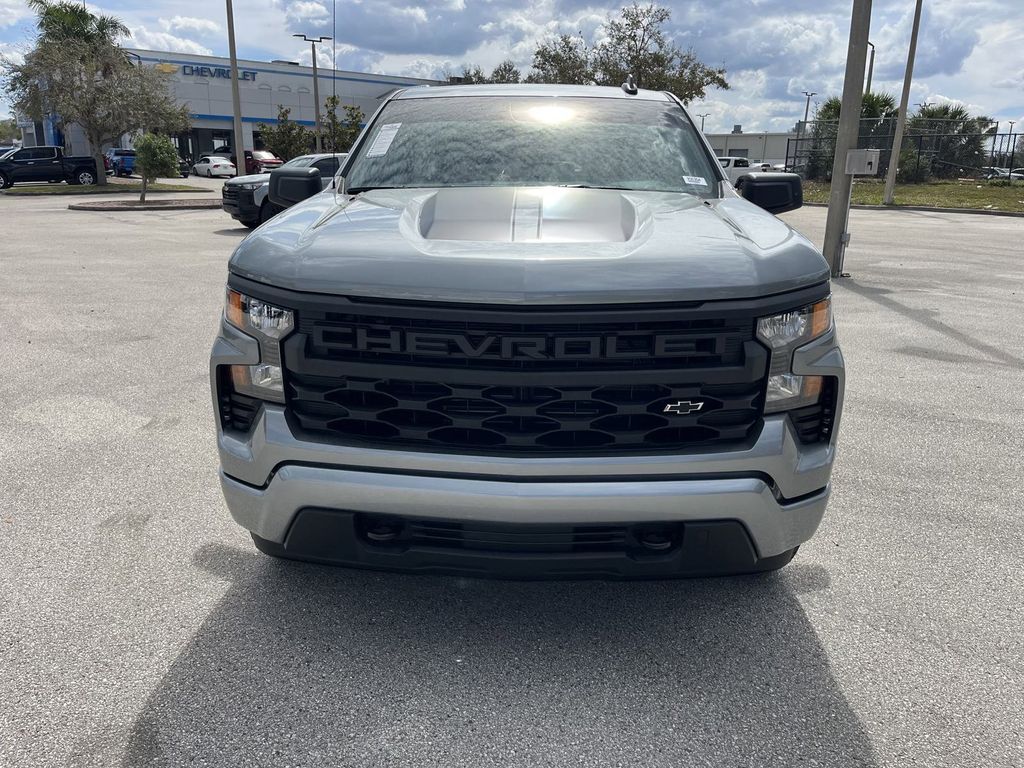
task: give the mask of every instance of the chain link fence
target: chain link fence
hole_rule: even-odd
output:
[[[912,118],[907,123],[898,158],[898,180],[907,183],[960,178],[982,178],[992,174],[991,168],[1017,168],[1024,165],[1024,141],[1019,133],[997,133],[997,124],[975,120],[963,121]],[[828,180],[831,176],[839,121],[810,121],[799,125],[796,137],[787,141],[786,167],[811,180]],[[891,160],[896,118],[861,119],[857,147],[863,149],[879,149],[881,154],[876,176],[885,177]]]

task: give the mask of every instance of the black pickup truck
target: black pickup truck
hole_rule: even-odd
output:
[[[53,182],[66,181],[71,184],[95,184],[98,177],[95,158],[87,156],[65,156],[62,148],[51,146],[39,146],[27,147],[11,151],[0,157],[0,189],[8,188],[16,183],[33,182]]]

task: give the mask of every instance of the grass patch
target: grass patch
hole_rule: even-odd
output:
[[[23,195],[79,195],[102,194],[133,194],[138,195],[141,191],[141,182],[118,182],[105,185],[70,185],[62,183],[54,184],[23,186],[19,185],[3,191],[2,194],[18,196]],[[206,193],[214,191],[206,188],[178,184],[158,183],[150,184],[146,192],[189,192]]]
[[[1024,212],[1024,182],[946,181],[917,184],[896,184],[894,196],[894,205]],[[884,192],[884,182],[872,180],[854,182],[852,200],[853,204],[881,206]],[[812,203],[828,203],[830,186],[826,182],[804,181],[804,201]]]

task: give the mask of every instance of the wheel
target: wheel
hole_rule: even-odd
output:
[[[74,177],[74,183],[82,185],[92,185],[96,183],[95,176],[93,172],[86,170],[75,172]]]
[[[198,170],[197,170],[195,166],[193,166],[191,170],[191,175],[199,176]]]
[[[259,215],[259,224],[265,223],[267,221],[275,215],[277,211],[275,210],[273,205],[269,200],[265,200],[261,205]]]
[[[7,176],[0,172],[0,189],[4,189],[13,186],[13,184]]]

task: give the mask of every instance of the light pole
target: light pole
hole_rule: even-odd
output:
[[[694,116],[701,118],[701,132],[704,133],[705,121],[706,117],[710,116],[710,113],[706,113],[702,114],[698,114]]]
[[[915,10],[902,95],[887,173],[883,202],[884,206],[893,204],[898,162],[902,143],[916,51],[922,8],[922,0],[917,0]]]
[[[237,61],[233,17],[232,0],[226,0],[226,8],[231,78],[233,113],[233,141],[235,150],[236,166],[236,175],[245,175],[246,171],[245,164],[245,153],[243,136]]]
[[[1014,139],[1013,128],[1016,121],[1009,121],[1010,129],[1009,135],[1010,155],[1008,167],[1009,173],[1010,174],[1009,179],[1012,183],[1012,177],[1014,166],[1015,143]]]
[[[316,49],[316,43],[333,39],[329,36],[321,36],[314,38],[301,34],[292,35],[311,43],[312,55],[313,79],[313,94],[315,106],[315,133],[316,153],[322,153],[322,147],[321,124],[319,91],[318,84],[318,71]]]
[[[870,94],[871,90],[873,71],[873,67],[875,56],[875,45],[868,40],[868,46],[870,46],[869,62],[868,66],[867,81],[865,89],[865,94]]]

